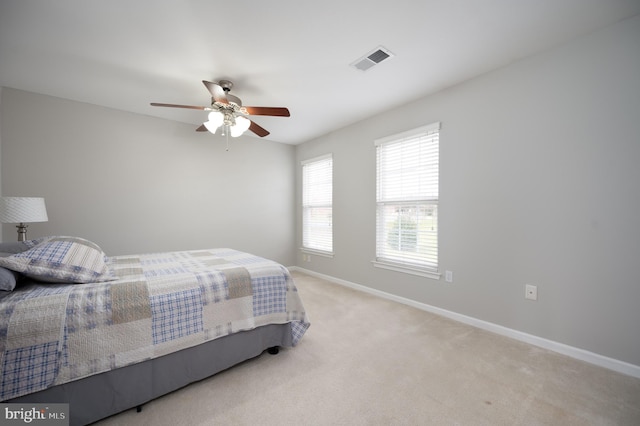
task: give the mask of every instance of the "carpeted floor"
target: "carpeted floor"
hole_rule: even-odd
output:
[[[400,304],[343,287],[317,278],[293,272],[312,324],[298,347],[281,350],[276,356],[266,354],[146,404],[141,414],[131,410],[98,422],[99,426],[134,425],[415,425],[640,425],[640,380]]]

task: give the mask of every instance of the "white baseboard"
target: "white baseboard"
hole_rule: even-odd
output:
[[[522,332],[492,323],[443,309],[378,290],[358,284],[299,267],[295,266],[288,268],[292,271],[297,271],[363,292],[407,305],[419,309],[439,315],[485,330],[543,348],[633,377],[640,378],[640,366],[600,355],[592,352]]]

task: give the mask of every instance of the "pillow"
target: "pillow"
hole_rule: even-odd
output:
[[[14,254],[26,251],[33,246],[29,246],[27,242],[14,241],[12,242],[0,242],[0,253],[5,253]]]
[[[92,242],[81,238],[60,236],[62,237],[49,237],[29,250],[4,258],[0,257],[0,266],[40,281],[54,283],[85,283],[109,281],[117,279],[106,263],[106,256],[99,246]]]
[[[0,267],[0,291],[13,291],[15,288],[19,279],[19,275],[17,272],[9,270],[5,268]],[[9,246],[8,243],[0,243],[0,249],[10,249],[14,246]],[[8,257],[15,253],[12,252],[0,252],[0,257]]]
[[[35,239],[22,242],[18,241],[10,242],[0,242],[0,257],[8,257],[14,254],[24,252],[50,237],[45,237],[43,238]],[[17,272],[0,267],[0,291],[14,291],[20,277]]]
[[[54,237],[50,236],[44,236],[46,237],[41,237],[36,239],[28,240],[23,243],[27,248],[28,249],[35,247],[36,245],[41,243]]]
[[[0,266],[0,291],[12,291],[15,287],[17,283],[18,279],[18,273],[7,269]]]

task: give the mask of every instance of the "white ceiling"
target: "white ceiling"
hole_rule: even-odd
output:
[[[241,98],[245,105],[288,107],[292,117],[253,117],[254,121],[272,132],[266,139],[291,144],[302,143],[375,114],[429,94],[556,45],[603,26],[640,13],[640,0],[401,0],[377,2],[366,0],[329,0],[310,2],[295,0],[232,1],[196,0],[4,0],[0,1],[0,85],[193,124],[194,129],[206,119],[203,111],[150,107],[149,102],[208,105],[211,99],[201,80],[231,79],[235,84],[231,93]],[[364,72],[349,65],[381,45],[396,56]]]

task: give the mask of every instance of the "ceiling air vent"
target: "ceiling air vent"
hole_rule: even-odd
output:
[[[363,57],[359,59],[350,65],[360,70],[365,71],[385,60],[394,56],[389,50],[380,46],[374,50]]]

